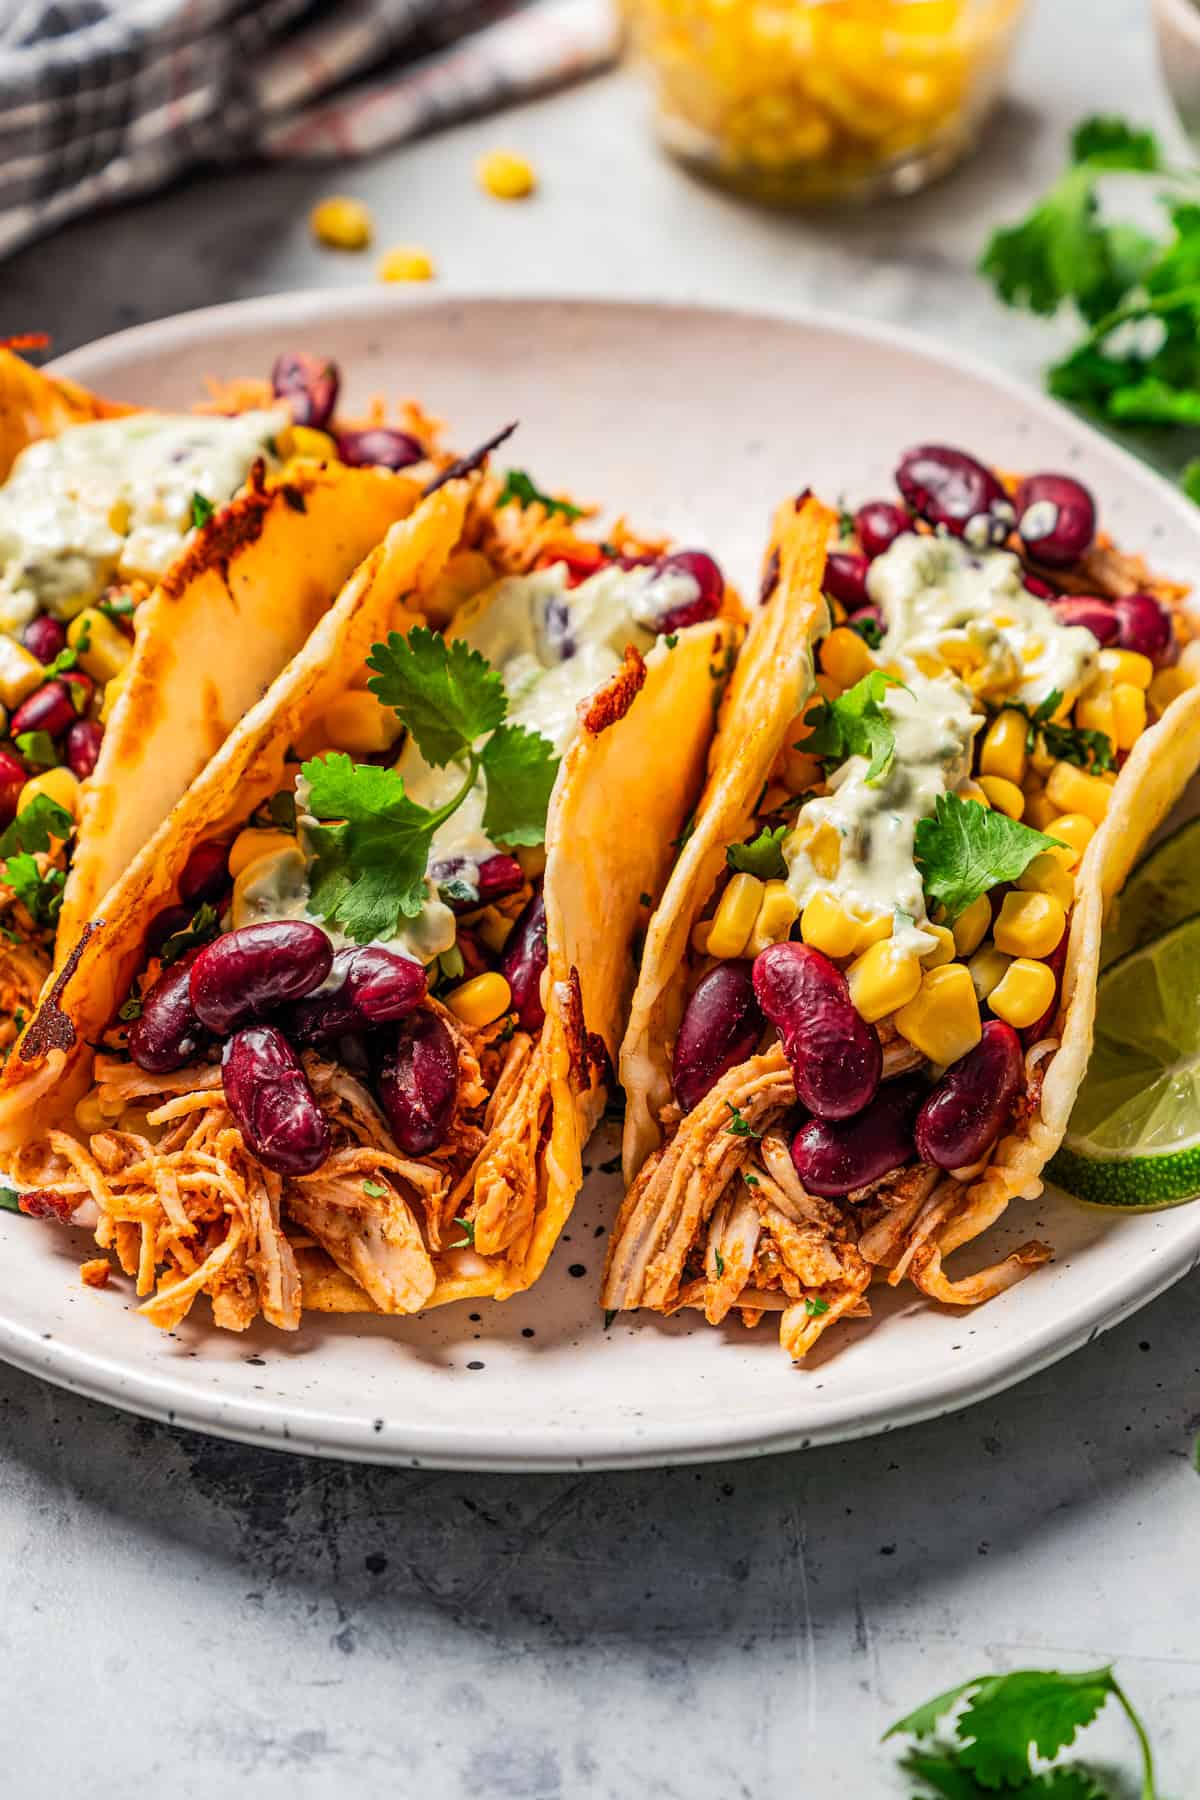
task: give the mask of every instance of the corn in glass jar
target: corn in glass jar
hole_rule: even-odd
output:
[[[913,191],[951,166],[969,148],[998,94],[1026,0],[621,0],[635,48],[653,80],[659,132],[667,146],[688,163],[757,198],[785,205]]]

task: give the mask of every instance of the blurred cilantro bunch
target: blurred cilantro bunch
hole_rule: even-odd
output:
[[[1155,135],[1114,118],[1096,117],[1083,121],[1072,134],[1070,163],[1056,184],[1022,221],[994,232],[979,266],[1005,302],[1047,316],[1071,309],[1084,329],[1080,341],[1048,371],[1047,386],[1057,397],[1090,408],[1120,426],[1200,428],[1200,173],[1173,169],[1165,160]],[[1158,236],[1104,212],[1098,191],[1104,178],[1121,170],[1153,181],[1164,227]],[[1200,503],[1200,462],[1197,458],[1184,469],[1181,482],[1191,497]]]

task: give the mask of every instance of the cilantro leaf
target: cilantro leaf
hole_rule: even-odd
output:
[[[177,961],[189,950],[212,939],[217,933],[219,922],[215,907],[204,902],[192,916],[188,926],[168,937],[158,953],[164,969]]]
[[[1056,845],[1058,841],[1000,813],[950,793],[939,794],[934,816],[918,820],[915,832],[915,859],[920,868],[927,898],[943,908],[947,924],[952,924],[968,905],[1000,883],[1017,879],[1037,854]]]
[[[1150,129],[1132,127],[1119,117],[1095,115],[1081,121],[1072,134],[1071,155],[1074,163],[1121,170],[1152,171],[1159,169],[1162,161],[1157,139]]]
[[[988,1800],[987,1791],[981,1787],[972,1774],[961,1766],[957,1755],[952,1749],[914,1749],[904,1758],[902,1766],[906,1772],[921,1780],[943,1800]]]
[[[340,925],[347,935],[362,944],[393,935],[402,917],[417,917],[426,901],[426,866],[433,832],[441,818],[408,798],[403,779],[393,769],[354,763],[346,753],[335,753],[303,764],[301,773],[308,786],[308,810],[315,819],[340,822],[306,827],[315,856],[311,874],[310,908],[317,916]]]
[[[4,880],[12,888],[17,900],[23,903],[36,923],[47,926],[56,923],[61,907],[66,876],[63,870],[51,867],[42,874],[33,855],[22,852],[9,857],[4,872]]]
[[[868,761],[866,784],[875,787],[888,777],[895,759],[895,736],[882,704],[889,687],[902,685],[884,671],[873,671],[832,702],[823,700],[804,716],[811,730],[799,747],[825,761],[839,763],[856,754],[864,756]]]
[[[1187,497],[1200,505],[1200,458],[1195,458],[1188,462],[1181,474],[1180,483]]]
[[[850,617],[847,622],[850,628],[861,637],[870,649],[875,650],[879,648],[883,639],[883,632],[877,620],[867,612]]]
[[[715,1271],[718,1279],[723,1278],[725,1271],[725,1261],[722,1253],[718,1248],[714,1252],[714,1261]]]
[[[464,1234],[463,1238],[452,1243],[447,1247],[456,1248],[473,1247],[475,1235],[475,1220],[464,1216],[456,1216],[453,1221],[457,1225],[463,1230]]]
[[[976,1687],[954,1728],[962,1747],[961,1760],[987,1788],[1014,1786],[1030,1778],[1030,1747],[1048,1761],[1072,1743],[1078,1731],[1092,1723],[1112,1693],[1112,1670],[1104,1667],[1077,1675],[1054,1671],[1027,1670],[985,1678]]]
[[[212,517],[215,510],[214,504],[198,491],[192,493],[190,506],[191,520],[192,527],[198,529],[206,525]]]
[[[1016,701],[1007,701],[1001,710],[1014,710],[1027,720],[1026,749],[1032,755],[1039,738],[1047,752],[1056,759],[1070,762],[1084,769],[1110,770],[1116,767],[1113,743],[1103,732],[1070,726],[1054,720],[1053,716],[1062,704],[1063,694],[1055,688],[1037,707],[1031,708]]]
[[[509,469],[496,504],[497,509],[513,503],[523,506],[539,504],[550,514],[560,513],[569,523],[583,516],[583,510],[569,502],[540,491],[525,471],[518,469]]]
[[[487,786],[482,828],[493,841],[519,846],[539,845],[544,840],[548,807],[559,768],[559,759],[550,740],[521,726],[502,724],[491,734],[479,755]]]
[[[44,794],[39,794],[16,816],[0,837],[0,858],[11,858],[17,851],[44,852],[49,851],[51,839],[68,840],[74,829],[74,821],[67,810]]]
[[[18,1191],[8,1186],[0,1186],[0,1209],[17,1213],[21,1213],[20,1200],[20,1195]]]
[[[500,725],[508,708],[502,679],[481,654],[459,639],[449,641],[423,626],[404,634],[393,632],[384,643],[374,645],[366,665],[376,672],[367,685],[383,704],[391,707],[403,718],[425,760],[438,767],[469,753],[477,740]]]
[[[378,1199],[387,1197],[391,1191],[387,1185],[365,1178],[362,1183],[362,1191],[366,1197]]]
[[[807,1316],[814,1318],[822,1316],[830,1311],[830,1303],[819,1297],[806,1296],[804,1304]]]
[[[788,826],[784,824],[773,828],[763,827],[751,842],[730,845],[726,851],[726,861],[729,867],[739,872],[747,872],[763,880],[786,878],[787,868],[782,849],[782,842],[788,831]]]
[[[58,756],[52,739],[46,731],[31,731],[18,734],[15,740],[17,748],[26,762],[38,768],[48,768],[58,765]]]
[[[727,1100],[725,1103],[731,1114],[730,1122],[724,1127],[725,1132],[736,1137],[752,1139],[761,1139],[763,1134],[754,1128],[734,1102]]]

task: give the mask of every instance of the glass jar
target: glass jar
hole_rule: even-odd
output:
[[[1026,0],[621,0],[636,51],[652,76],[659,133],[667,146],[689,164],[756,198],[784,205],[911,192],[951,166],[970,147],[1000,88]]]

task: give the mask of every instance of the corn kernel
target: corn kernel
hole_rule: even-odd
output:
[[[421,246],[396,246],[386,252],[377,265],[377,278],[385,283],[420,282],[432,280],[435,274],[435,265],[429,253]]]
[[[117,703],[128,684],[133,665],[131,661],[126,663],[125,668],[105,685],[99,717],[100,723],[104,725],[108,724],[116,707]]]
[[[1046,963],[1021,957],[1012,962],[999,983],[990,993],[988,1002],[993,1013],[1016,1029],[1024,1029],[1036,1023],[1046,1012],[1054,1000],[1056,985],[1054,973]]]
[[[817,892],[806,905],[801,916],[801,932],[803,941],[830,957],[839,958],[851,955],[858,947],[860,922],[831,895],[824,892]]]
[[[983,775],[1003,778],[1012,784],[1021,784],[1025,776],[1027,757],[1026,747],[1027,723],[1024,716],[1007,707],[993,720],[984,737],[980,753],[980,770]]]
[[[38,659],[12,638],[0,633],[0,699],[7,708],[14,709],[45,680],[45,671]]]
[[[1096,831],[1096,823],[1089,817],[1080,813],[1055,815],[1044,828],[1050,836],[1067,845],[1074,854],[1071,867],[1077,866]]]
[[[967,965],[979,1003],[986,1001],[1007,971],[1013,959],[990,944],[986,944],[976,951]]]
[[[336,749],[361,756],[387,751],[401,734],[402,726],[398,716],[392,708],[384,706],[370,691],[350,690],[338,696],[324,712],[320,721],[326,744]]]
[[[995,775],[982,775],[979,784],[984,791],[991,806],[1015,820],[1022,820],[1025,808],[1025,795],[1015,782],[1004,777]]]
[[[979,783],[971,779],[966,779],[960,785],[957,791],[959,798],[965,801],[971,801],[986,807],[990,807],[990,802],[986,793]]]
[[[1061,900],[1046,892],[1028,892],[1016,890],[1005,895],[994,924],[993,937],[997,948],[1012,956],[1041,958],[1050,955],[1060,942],[1066,927],[1066,908]]]
[[[1115,734],[1112,694],[1105,692],[1079,699],[1074,710],[1074,723],[1078,729],[1099,732],[1111,741]]]
[[[852,1002],[862,1018],[873,1023],[892,1013],[912,1000],[921,985],[922,972],[919,960],[914,952],[901,946],[890,938],[871,945],[848,969],[847,974]]]
[[[338,195],[326,198],[315,205],[310,214],[310,228],[315,239],[325,246],[350,251],[363,250],[370,244],[373,233],[373,223],[370,212],[362,202],[347,196]]]
[[[828,635],[820,647],[820,660],[822,671],[846,690],[872,672],[876,665],[870,651],[863,638],[849,627],[839,626]]]
[[[748,954],[756,955],[769,945],[786,940],[799,913],[799,903],[783,879],[773,879],[766,882],[761,903],[749,941]]]
[[[290,441],[286,454],[290,457],[319,461],[337,461],[337,448],[334,439],[326,432],[305,425],[293,425],[290,431]]]
[[[981,895],[964,909],[953,923],[952,933],[959,956],[968,957],[979,947],[990,928],[992,920],[992,907],[987,895]]]
[[[935,937],[936,941],[934,948],[922,954],[920,959],[926,971],[946,965],[955,959],[957,949],[953,933],[943,925],[929,923],[921,927],[922,931]]]
[[[44,795],[68,811],[74,819],[76,815],[80,782],[66,766],[58,766],[46,770],[27,781],[20,791],[17,807],[18,815],[37,797]]]
[[[101,1109],[98,1094],[93,1090],[81,1097],[74,1107],[75,1120],[81,1130],[88,1137],[105,1130],[109,1123]]]
[[[893,930],[894,918],[892,913],[876,913],[860,919],[855,946],[856,953],[864,951],[873,944],[891,937]]]
[[[825,880],[833,880],[838,872],[841,856],[841,840],[835,828],[826,822],[822,822],[814,833],[807,847],[810,861],[818,876]]]
[[[476,164],[476,176],[481,188],[494,197],[507,200],[524,198],[533,192],[537,184],[535,171],[529,161],[514,152],[497,149],[479,158]]]
[[[759,911],[764,891],[764,882],[745,872],[734,874],[726,888],[714,917],[708,940],[708,954],[718,958],[732,958],[740,956],[745,949]]]
[[[1071,851],[1059,852],[1051,850],[1035,856],[1017,881],[1016,886],[1021,892],[1049,894],[1067,910],[1073,905],[1075,896],[1073,876],[1062,858],[1074,859]]]
[[[248,865],[265,856],[298,847],[296,836],[276,828],[257,828],[251,827],[242,830],[233,841],[228,858],[228,873],[231,879],[236,879]]]
[[[96,608],[86,608],[67,627],[67,642],[70,647],[77,650],[80,666],[102,687],[120,674],[132,656],[134,643],[109,619]]]
[[[1057,814],[1057,810],[1043,789],[1026,793],[1026,802],[1023,822],[1038,830],[1045,832],[1049,830],[1050,823]]]
[[[1171,702],[1193,685],[1191,677],[1186,670],[1177,665],[1157,671],[1153,678],[1148,691],[1149,702],[1159,717]]]
[[[1143,691],[1149,688],[1154,674],[1154,667],[1149,657],[1137,652],[1118,649],[1101,649],[1098,659],[1099,667],[1110,679],[1113,684],[1131,684]]]
[[[1102,822],[1107,812],[1111,796],[1109,785],[1072,764],[1060,761],[1055,764],[1046,785],[1047,799],[1062,813],[1082,813],[1098,825]]]
[[[915,997],[896,1012],[894,1022],[898,1031],[931,1061],[940,1064],[949,1064],[964,1056],[980,1042],[982,1031],[978,1001],[969,971],[962,962],[951,962],[926,972]]]
[[[706,956],[708,952],[708,941],[713,921],[709,919],[704,919],[697,922],[692,930],[690,940],[692,949],[700,956]]]
[[[1118,751],[1132,748],[1145,729],[1147,721],[1147,701],[1145,692],[1131,683],[1119,683],[1114,686],[1111,696],[1114,729],[1113,740]]]
[[[445,1003],[450,1011],[463,1023],[471,1027],[481,1028],[494,1022],[508,1011],[511,1004],[511,990],[508,982],[499,972],[489,971],[467,981],[446,995]]]
[[[1047,777],[1056,765],[1056,757],[1046,749],[1044,737],[1039,733],[1035,740],[1034,749],[1029,754],[1029,767],[1037,775],[1043,778]]]

